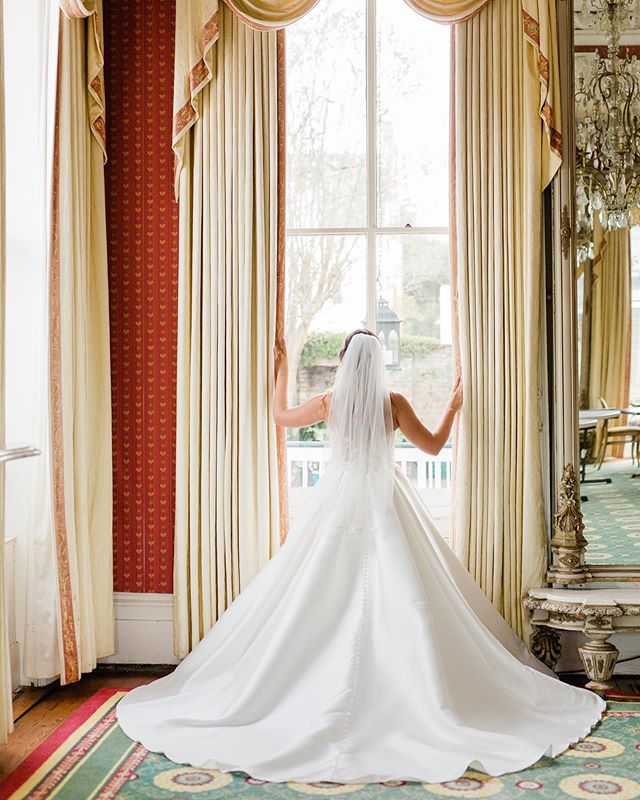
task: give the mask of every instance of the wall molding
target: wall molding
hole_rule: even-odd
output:
[[[98,664],[178,664],[180,660],[173,653],[173,593],[142,593],[114,592],[115,642],[116,652],[112,655],[98,659]]]

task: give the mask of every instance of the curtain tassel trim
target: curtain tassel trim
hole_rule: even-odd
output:
[[[538,73],[541,86],[541,99],[539,113],[544,123],[549,140],[549,146],[561,159],[562,155],[561,148],[562,144],[561,134],[554,125],[554,111],[549,100],[549,84],[550,68],[548,59],[541,50],[540,41],[540,23],[523,8],[523,29],[525,38],[534,46],[538,56]]]
[[[101,20],[99,14],[98,5],[94,0],[82,2],[82,0],[59,0],[59,6],[66,17],[72,20],[81,20],[92,16],[92,36],[88,45],[87,87],[89,98],[89,123],[91,131],[102,151],[104,164],[107,159],[105,105],[104,87],[103,83],[104,55]]]
[[[172,142],[172,148],[174,152],[174,188],[176,200],[178,198],[179,188],[179,179],[183,163],[184,136],[193,125],[199,117],[197,105],[197,96],[213,77],[213,72],[207,56],[211,48],[219,37],[219,14],[217,10],[200,31],[198,44],[198,48],[202,54],[201,58],[191,69],[187,78],[187,100],[184,104],[175,114],[173,119]]]

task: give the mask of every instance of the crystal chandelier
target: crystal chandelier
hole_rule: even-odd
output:
[[[576,106],[576,164],[578,228],[583,234],[578,249],[579,261],[590,257],[587,232],[592,228],[593,212],[599,212],[602,225],[609,228],[626,227],[636,221],[640,206],[640,70],[636,56],[620,53],[620,38],[625,31],[640,26],[640,0],[586,0],[576,12],[576,22],[581,27],[590,28],[597,27],[606,34],[607,54],[603,57],[596,52],[589,76],[582,74],[577,77]]]

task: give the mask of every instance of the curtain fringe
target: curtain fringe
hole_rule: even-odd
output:
[[[276,320],[275,333],[276,343],[284,343],[285,335],[285,289],[286,203],[286,82],[285,31],[280,29],[277,33],[277,126],[278,130],[277,157],[278,182],[277,187],[278,197],[276,291]],[[286,430],[283,426],[277,426],[276,432],[279,502],[279,539],[281,546],[286,539],[289,524],[288,513],[288,476]]]

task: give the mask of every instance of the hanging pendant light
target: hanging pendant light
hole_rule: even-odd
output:
[[[624,228],[637,221],[640,208],[640,66],[635,55],[621,52],[620,39],[624,31],[640,27],[640,0],[586,0],[576,10],[576,21],[579,27],[600,29],[606,36],[606,55],[595,54],[589,75],[579,74],[576,83],[576,197],[579,232],[578,257],[581,262],[589,257],[589,238],[594,213],[599,213],[603,228]]]

